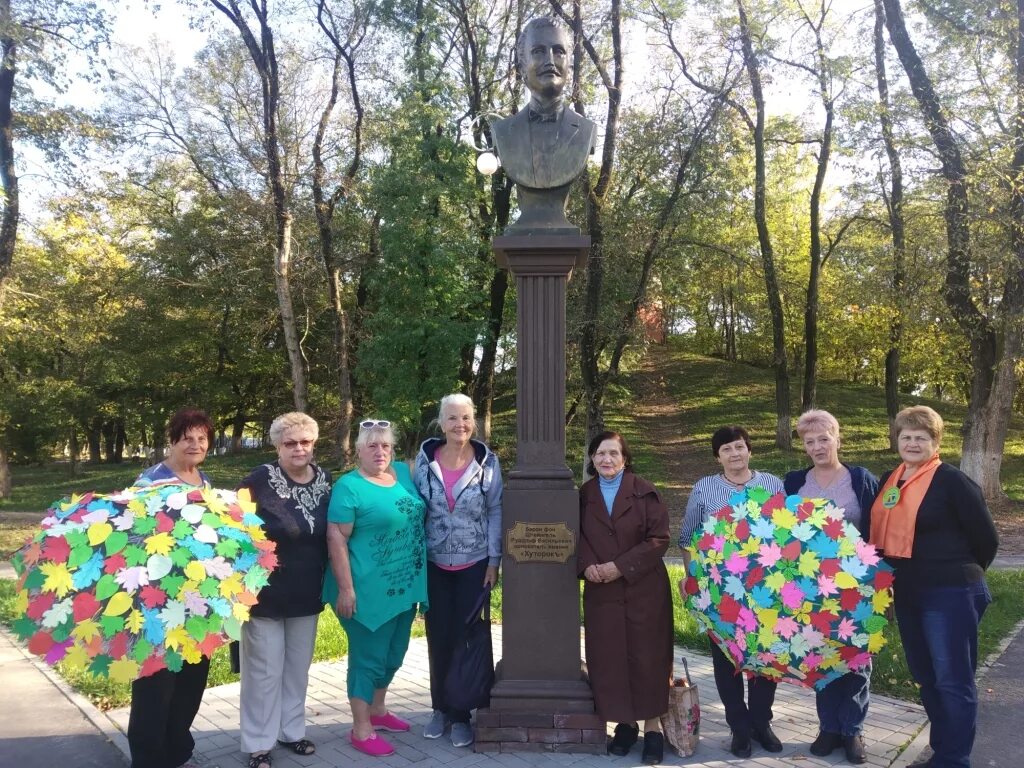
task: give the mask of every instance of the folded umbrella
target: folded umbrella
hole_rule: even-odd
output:
[[[107,494],[89,493],[60,500],[50,508],[39,533],[11,559],[20,582],[13,631],[50,664],[61,663],[118,681],[130,681],[164,669],[179,670],[184,662],[197,662],[231,639],[239,639],[240,629],[277,562],[274,542],[267,539],[248,493],[167,483],[161,483]]]
[[[729,505],[715,512],[694,535],[691,550],[694,554],[684,586],[687,608],[736,667],[769,678],[821,689],[845,673],[865,669],[884,644],[885,612],[892,601],[893,572],[830,500],[770,494],[761,487],[734,493]]]

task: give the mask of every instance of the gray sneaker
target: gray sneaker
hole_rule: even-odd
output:
[[[451,725],[451,739],[453,746],[458,747],[468,746],[474,742],[474,737],[472,729],[469,723],[464,723],[458,722]]]
[[[439,738],[444,734],[448,721],[443,712],[439,710],[433,710],[432,716],[429,722],[424,726],[423,733],[424,738],[435,739]]]

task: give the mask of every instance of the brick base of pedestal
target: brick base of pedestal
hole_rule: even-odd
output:
[[[576,753],[605,755],[607,750],[606,723],[595,714],[571,713],[535,713],[500,711],[481,709],[476,714],[474,751],[482,753],[535,752]]]

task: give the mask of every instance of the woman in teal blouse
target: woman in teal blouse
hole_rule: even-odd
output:
[[[350,741],[357,750],[375,757],[394,753],[391,743],[375,734],[375,729],[396,732],[409,731],[410,724],[387,711],[385,702],[388,686],[401,665],[408,647],[411,627],[419,603],[425,608],[427,599],[424,526],[425,506],[413,483],[406,463],[393,463],[394,434],[388,421],[363,420],[356,443],[358,467],[341,477],[334,486],[329,504],[327,537],[330,567],[325,579],[323,600],[333,607],[349,640],[348,693],[353,719]]]

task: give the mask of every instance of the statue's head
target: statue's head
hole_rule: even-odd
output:
[[[572,39],[568,29],[554,16],[541,16],[530,19],[523,28],[516,45],[518,65],[527,88],[535,95],[548,100],[561,96],[567,80],[567,74],[571,59]]]

